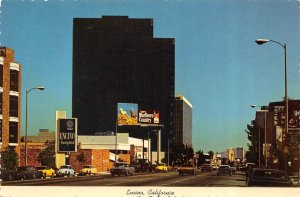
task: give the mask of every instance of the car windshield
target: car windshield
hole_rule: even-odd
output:
[[[38,171],[39,170],[43,170],[47,168],[43,166],[39,167],[36,167]]]
[[[92,167],[88,165],[84,165],[86,166],[83,166],[83,168],[90,168]]]
[[[60,169],[68,169],[70,167],[66,166],[61,166]]]
[[[26,170],[26,167],[17,167],[17,171],[22,171]]]
[[[219,169],[223,169],[224,168],[225,169],[230,167],[228,166],[220,166]]]
[[[122,163],[115,163],[115,165],[113,166],[118,167],[127,167],[129,165]]]

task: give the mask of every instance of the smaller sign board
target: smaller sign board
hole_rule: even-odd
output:
[[[57,136],[58,144],[58,152],[77,152],[77,119],[75,118],[71,118],[69,119],[58,119],[58,132]]]
[[[139,114],[138,121],[140,124],[160,124],[160,111],[158,110],[139,110]]]

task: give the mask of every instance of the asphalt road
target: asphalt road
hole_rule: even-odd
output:
[[[149,186],[182,187],[180,186],[189,187],[245,187],[245,174],[237,171],[237,174],[231,176],[225,175],[221,176],[217,176],[215,172],[202,172],[197,175],[191,175],[179,176],[177,172],[169,172],[167,173],[137,173],[133,176],[117,176],[113,177],[109,174],[102,174],[93,176],[81,177],[68,177],[58,178],[39,180],[15,181],[9,183],[5,183],[2,185],[35,186],[39,185],[44,186]]]

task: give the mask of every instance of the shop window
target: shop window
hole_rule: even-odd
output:
[[[9,116],[12,117],[18,117],[18,98],[19,97],[10,95],[10,104],[9,108],[10,112]]]
[[[18,143],[18,122],[9,122],[9,143]]]

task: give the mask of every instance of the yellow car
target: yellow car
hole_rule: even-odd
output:
[[[162,163],[158,164],[156,168],[156,172],[168,172],[168,166],[166,164]]]
[[[43,174],[44,179],[45,177],[49,177],[53,178],[55,175],[55,170],[50,167],[46,166],[39,166],[41,167],[36,167],[39,172],[40,170]]]
[[[94,174],[94,175],[97,173],[97,169],[94,167],[90,165],[84,165],[81,170],[80,169],[79,175],[89,175]]]

